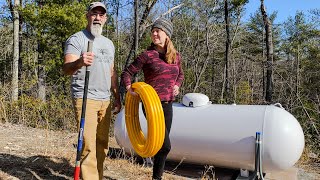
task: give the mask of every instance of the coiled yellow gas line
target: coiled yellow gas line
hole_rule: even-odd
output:
[[[125,117],[127,130],[129,138],[133,147],[137,154],[143,157],[151,157],[155,155],[159,151],[163,144],[165,135],[165,124],[163,111],[161,103],[159,98],[155,90],[149,85],[143,82],[137,82],[132,84],[132,89],[140,96],[133,96],[128,92],[126,93],[125,112]],[[140,127],[139,116],[139,103],[141,99],[143,103],[146,113],[147,124],[148,128],[147,138],[146,139]]]

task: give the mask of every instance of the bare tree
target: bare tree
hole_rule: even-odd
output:
[[[229,98],[230,92],[230,88],[229,77],[228,73],[229,69],[228,62],[229,64],[230,45],[231,44],[230,33],[230,20],[229,13],[228,0],[224,0],[225,24],[226,33],[226,37],[225,50],[226,48],[225,55],[225,79],[224,84],[225,94],[225,96],[227,103]],[[223,99],[223,98],[224,97],[220,98]],[[223,97],[223,92],[222,95]]]
[[[12,93],[11,100],[14,101],[18,100],[18,92],[19,86],[18,88],[18,84],[19,60],[19,14],[18,9],[20,4],[20,0],[14,0],[13,15],[13,34],[14,32],[13,39],[13,56],[12,75]]]
[[[44,57],[43,47],[42,43],[38,42],[38,70],[37,68],[38,76],[38,85],[37,83],[38,88],[37,97],[43,101],[46,101],[46,94],[45,77],[46,76],[45,73]],[[39,2],[38,0],[38,6],[41,8],[43,8],[44,2],[40,0]]]
[[[130,62],[130,61],[136,53],[136,48],[135,46],[137,42],[137,45],[139,41],[146,28],[146,26],[142,26],[146,24],[147,17],[148,17],[151,10],[154,5],[156,4],[157,0],[150,0],[152,1],[147,1],[149,2],[145,4],[144,11],[139,24],[136,24],[139,22],[135,22],[135,30],[137,25],[142,27],[139,34],[136,30],[134,35],[135,39],[134,42],[132,45],[128,56],[125,63],[125,67],[124,68],[128,66]],[[135,0],[135,14],[137,17],[135,17],[135,21],[138,21],[138,11],[139,11],[138,6],[138,0]]]
[[[120,39],[119,26],[119,14],[120,4],[120,0],[116,0],[115,4],[116,8],[115,18],[116,36],[117,43],[119,47],[117,48],[116,49],[116,59],[119,59],[120,55],[120,50],[118,49],[121,49]],[[118,60],[117,63],[117,67],[120,67],[120,62],[122,62]]]
[[[272,100],[273,85],[272,81],[273,67],[273,50],[272,31],[272,25],[270,19],[269,19],[265,9],[264,2],[264,0],[261,0],[261,4],[260,8],[263,18],[266,34],[266,40],[267,58],[267,65],[266,84],[266,91],[265,100],[270,103]]]
[[[135,21],[134,19],[135,24],[134,39],[134,56],[138,55],[137,54],[138,49],[139,37],[139,21],[138,10],[139,0],[135,0],[134,3],[134,15]]]

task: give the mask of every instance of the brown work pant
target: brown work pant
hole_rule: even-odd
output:
[[[98,180],[103,178],[103,163],[105,159],[106,155],[108,151],[108,145],[109,133],[111,114],[111,110],[110,101],[100,101],[88,99],[87,100],[83,139],[83,144],[81,158],[81,178],[84,180]],[[77,121],[78,131],[80,127],[81,114],[82,108],[82,99],[74,99],[73,104],[74,102],[75,112]]]

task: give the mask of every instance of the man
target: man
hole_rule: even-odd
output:
[[[115,110],[115,114],[119,112],[121,108],[120,96],[118,89],[118,81],[117,74],[114,67],[114,55],[115,49],[111,40],[101,35],[103,27],[107,19],[106,14],[107,10],[104,4],[100,2],[93,2],[88,7],[86,17],[88,22],[85,29],[69,37],[65,44],[63,72],[68,75],[72,75],[71,88],[78,128],[79,130],[82,105],[86,66],[90,69],[90,74],[87,98],[86,114],[85,121],[83,139],[83,150],[81,156],[81,177],[85,180],[87,179],[94,180],[103,178],[103,164],[108,148],[108,142],[111,114],[110,95],[111,97],[110,89],[113,93],[115,98],[114,104]],[[87,52],[88,40],[93,41],[92,52]]]

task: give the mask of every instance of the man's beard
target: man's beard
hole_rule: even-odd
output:
[[[95,37],[97,37],[101,35],[102,33],[102,25],[97,23],[93,23],[90,28],[91,34]]]

